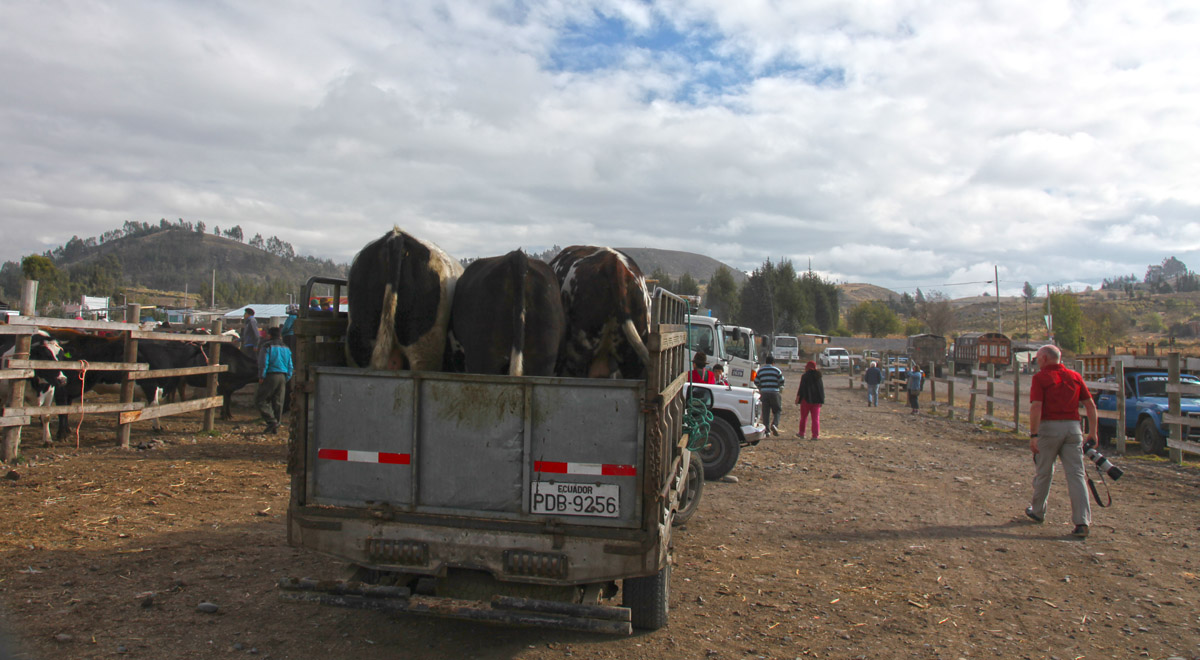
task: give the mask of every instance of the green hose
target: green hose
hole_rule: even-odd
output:
[[[693,388],[689,388],[689,400],[683,416],[683,427],[690,437],[687,447],[690,451],[697,451],[703,448],[708,442],[708,437],[713,414],[703,402],[695,397]],[[685,315],[685,323],[687,330],[687,346],[691,347],[690,334],[690,309]]]
[[[701,400],[695,398],[691,398],[684,413],[683,426],[689,437],[687,448],[692,451],[697,451],[701,449],[707,444],[709,432],[713,414]]]

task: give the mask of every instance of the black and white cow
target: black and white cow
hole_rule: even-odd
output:
[[[146,363],[149,370],[161,370],[203,365],[208,362],[200,345],[182,342],[142,340],[138,344],[137,362]],[[66,342],[65,359],[90,363],[109,362],[125,362],[124,339],[119,337],[101,337],[84,333],[76,333]],[[116,391],[123,379],[123,372],[113,371],[88,370],[81,381],[79,371],[68,371],[68,381],[62,403],[66,405],[81,399],[85,393],[101,388],[108,391]],[[150,405],[158,405],[166,400],[166,392],[175,392],[183,381],[183,377],[174,377],[138,379],[136,388]],[[65,413],[59,417],[58,439],[65,438],[67,426]],[[161,430],[160,419],[154,418],[151,423],[156,432]]]
[[[479,259],[468,265],[456,284],[450,320],[450,370],[471,373],[543,376],[553,376],[565,327],[565,319],[558,279],[546,263],[529,257],[520,249],[502,256]]]
[[[36,369],[32,378],[27,380],[25,388],[25,403],[29,406],[43,407],[61,402],[62,391],[68,382],[68,375],[60,369]],[[43,361],[58,361],[62,350],[58,342],[42,330],[31,338],[31,346],[28,359]],[[43,433],[43,440],[46,445],[52,444],[51,435],[49,429],[50,415],[39,415]],[[0,380],[0,405],[7,404],[11,391],[11,380]],[[10,345],[5,348],[3,358],[11,358],[16,345]],[[63,425],[60,420],[60,433]]]
[[[353,259],[348,278],[348,321],[346,344],[348,360],[354,366],[378,369],[439,370],[443,367],[453,293],[463,267],[433,243],[418,239],[396,228],[365,247]]]
[[[558,362],[558,374],[562,376],[601,378],[642,378],[649,362],[649,352],[645,345],[650,325],[650,299],[643,274],[633,259],[613,248],[588,246],[572,246],[565,249],[550,262],[561,286],[561,296],[567,319],[566,335]]]

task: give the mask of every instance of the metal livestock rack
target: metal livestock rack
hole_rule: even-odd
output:
[[[136,422],[200,410],[205,410],[203,430],[212,430],[215,423],[215,408],[222,406],[222,397],[217,395],[217,375],[229,368],[219,364],[221,344],[232,342],[232,338],[221,335],[219,319],[213,335],[152,332],[141,324],[49,318],[35,315],[37,281],[24,280],[20,316],[9,316],[0,323],[0,335],[16,335],[13,354],[0,365],[0,379],[12,380],[9,401],[0,402],[0,426],[4,431],[0,454],[0,461],[10,462],[20,454],[20,430],[34,419],[49,415],[118,413],[117,442],[123,448],[129,448],[131,425]],[[73,405],[24,406],[26,380],[38,369],[77,371],[123,371],[119,403],[85,403],[83,399]],[[33,335],[40,329],[97,330],[119,333],[123,338],[125,351],[123,363],[87,363],[79,361],[41,361],[28,359]],[[150,371],[148,365],[137,361],[138,340],[205,342],[209,365]],[[206,397],[194,400],[148,407],[147,402],[133,402],[136,381],[140,379],[185,376],[207,374]],[[136,319],[140,313],[140,305],[128,305],[129,313]]]

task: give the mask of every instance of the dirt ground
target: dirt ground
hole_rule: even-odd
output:
[[[245,398],[215,436],[198,433],[200,415],[169,420],[166,435],[135,429],[133,450],[117,450],[98,419],[85,422],[83,445],[42,449],[27,430],[23,461],[0,484],[0,616],[12,639],[0,656],[18,658],[346,658],[639,658],[1200,658],[1200,563],[1199,471],[1136,454],[1114,458],[1128,473],[1112,486],[1114,505],[1096,510],[1090,539],[1070,538],[1069,506],[1061,476],[1054,483],[1046,524],[1034,525],[1023,516],[1033,472],[1026,439],[908,411],[895,401],[867,409],[862,391],[846,389],[844,378],[829,378],[820,441],[795,439],[798,407],[785,405],[784,434],[743,450],[733,482],[708,482],[696,517],[676,533],[669,627],[622,638],[391,615],[280,601],[275,584],[279,576],[341,577],[338,563],[286,545],[285,436],[263,437]],[[216,612],[198,611],[201,602],[216,605]]]

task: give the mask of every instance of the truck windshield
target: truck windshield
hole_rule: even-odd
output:
[[[1168,378],[1161,376],[1153,376],[1139,379],[1139,396],[1144,397],[1159,397],[1166,398],[1168,395],[1166,389],[1168,382]],[[1200,380],[1184,378],[1181,379],[1181,384],[1194,385],[1200,384]]]
[[[728,355],[734,357],[746,359],[750,359],[750,346],[746,336],[740,333],[731,333],[725,334],[725,348]]]
[[[693,351],[702,351],[713,357],[715,348],[713,328],[709,326],[693,325],[689,325],[689,339],[688,348]]]
[[[782,348],[792,348],[798,346],[798,340],[793,337],[775,337],[775,346]]]

